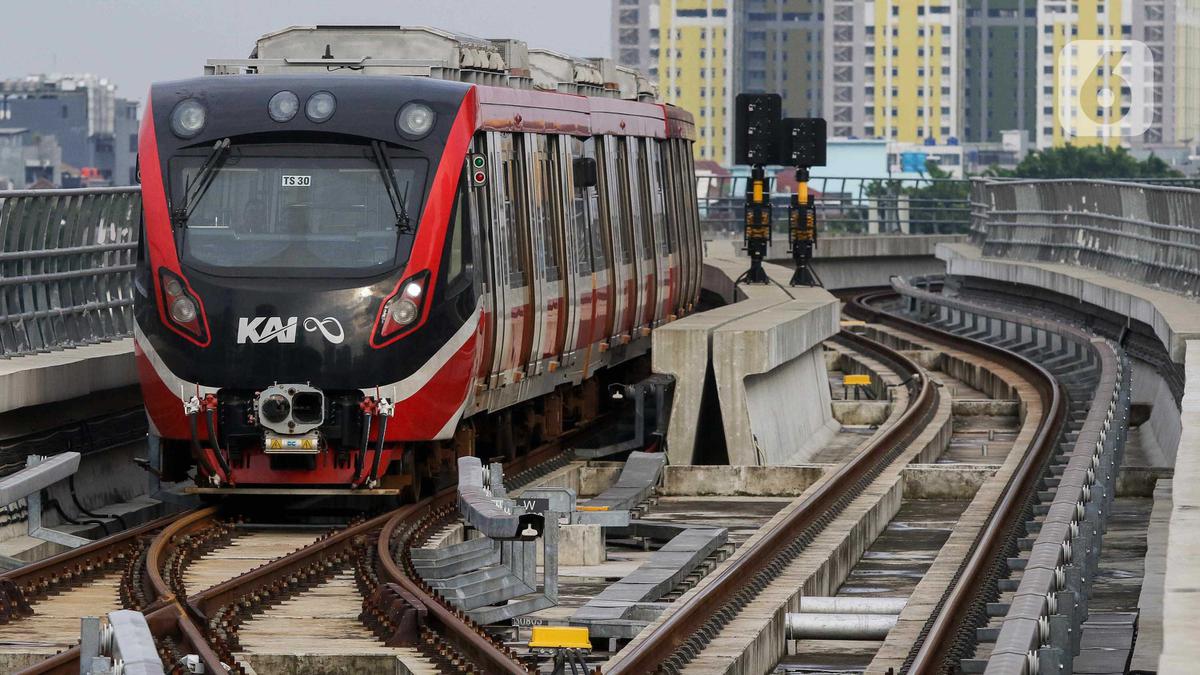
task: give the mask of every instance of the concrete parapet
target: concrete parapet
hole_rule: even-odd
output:
[[[1188,340],[1200,339],[1200,312],[1195,301],[1175,293],[1155,289],[1086,268],[1067,264],[1004,260],[983,256],[979,248],[968,244],[938,244],[936,256],[946,262],[946,271],[949,275],[976,277],[1047,289],[1143,322],[1152,327],[1174,361],[1183,363],[1185,345]]]
[[[98,392],[136,384],[138,380],[133,347],[133,339],[129,338],[68,349],[0,360],[0,413],[30,406],[62,401]]]
[[[1200,530],[1200,340],[1187,340],[1185,347],[1185,390],[1181,406],[1182,432],[1176,457],[1174,477],[1172,481],[1172,505],[1167,546],[1163,604],[1163,651],[1158,664],[1158,673],[1193,673],[1200,658],[1200,641],[1196,640],[1196,627],[1200,625],[1200,604],[1197,599],[1200,588],[1200,539],[1196,535]]]
[[[722,410],[729,461],[736,465],[776,465],[808,461],[839,429],[832,417],[828,377],[820,344],[839,331],[840,305],[830,293],[817,287],[792,290],[795,299],[727,323],[713,330],[712,363]]]
[[[814,257],[819,260],[834,258],[882,258],[924,256],[933,256],[937,245],[942,244],[961,243],[967,240],[966,235],[928,235],[900,234],[894,235],[839,236],[827,236],[819,238]]]

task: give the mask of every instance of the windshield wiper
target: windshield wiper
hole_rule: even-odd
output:
[[[396,226],[401,233],[408,233],[412,232],[410,219],[407,213],[405,201],[397,184],[393,169],[384,152],[382,141],[372,141],[372,147],[376,161],[384,180],[385,187],[394,210],[396,218]]]
[[[229,150],[231,143],[229,138],[223,138],[214,144],[212,150],[192,180],[185,185],[185,192],[183,204],[175,211],[173,220],[177,226],[185,225],[199,201],[214,179],[225,153]]]

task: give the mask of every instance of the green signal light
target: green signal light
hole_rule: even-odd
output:
[[[480,155],[473,158],[473,165],[477,168],[481,168],[485,165],[485,160],[483,156]]]

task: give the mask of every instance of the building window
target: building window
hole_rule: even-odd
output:
[[[129,152],[134,153],[138,152],[138,138],[137,134],[131,134],[129,137]]]
[[[67,105],[63,105],[61,108],[61,117],[66,120],[69,116],[69,109]]]

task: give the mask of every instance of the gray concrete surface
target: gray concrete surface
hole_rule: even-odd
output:
[[[64,350],[0,360],[0,413],[36,405],[61,401],[134,384],[138,382],[132,338],[90,345]]]
[[[777,464],[803,460],[811,437],[813,450],[838,431],[830,407],[825,362],[818,344],[838,330],[839,307],[832,295],[821,289],[787,287],[792,270],[769,264],[763,266],[775,283],[764,285],[734,285],[734,281],[747,268],[748,260],[738,257],[735,241],[707,242],[703,286],[733,304],[685,317],[653,331],[652,367],[655,372],[674,375],[676,384],[667,436],[667,451],[670,465],[692,464],[697,458],[697,435],[702,432],[701,408],[711,363],[722,413],[723,429],[732,464]],[[796,422],[777,407],[781,393],[796,401],[821,401],[821,405],[806,405],[804,417]],[[755,436],[763,452],[755,452]]]
[[[839,429],[832,416],[830,391],[821,343],[839,331],[840,303],[824,289],[793,289],[795,299],[728,323],[713,332],[712,361],[722,412],[729,462],[736,465],[783,465],[809,461]]]

